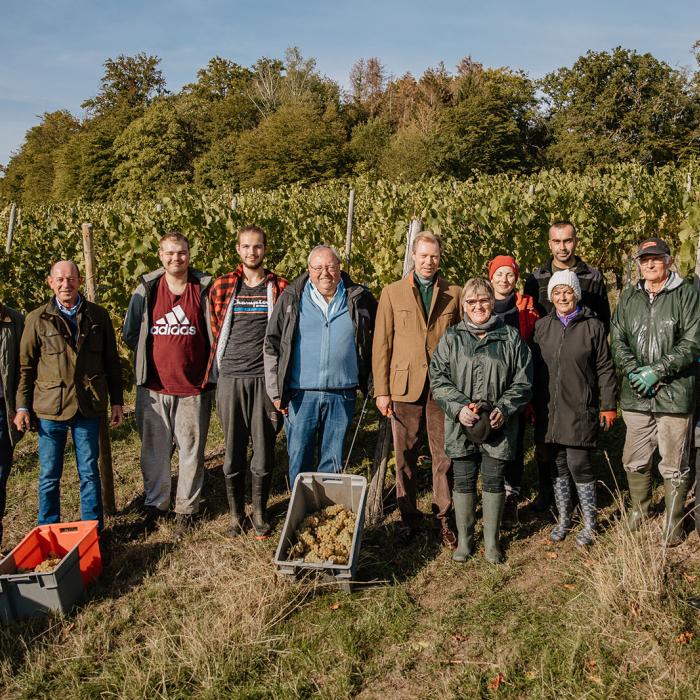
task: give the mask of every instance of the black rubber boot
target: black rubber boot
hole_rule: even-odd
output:
[[[595,539],[597,514],[596,493],[596,485],[594,481],[589,483],[576,483],[575,486],[579,496],[579,501],[583,517],[584,526],[575,539],[577,545],[584,546],[592,545]]]
[[[270,536],[271,528],[267,518],[267,502],[269,494],[271,479],[271,475],[267,475],[263,477],[252,475],[252,518],[253,526],[256,538],[264,539]]]
[[[664,479],[665,506],[666,512],[663,534],[663,542],[665,547],[673,547],[677,546],[683,542],[684,536],[683,520],[685,499],[688,491],[688,482],[686,476],[675,479]]]
[[[241,472],[240,474],[225,476],[226,492],[231,519],[231,526],[228,532],[228,536],[235,537],[243,534],[243,522],[245,515],[245,472]]]
[[[488,492],[483,491],[482,494],[482,509],[485,558],[490,562],[496,564],[501,563],[504,558],[500,545],[500,524],[504,506],[505,498],[505,492],[496,493]]]
[[[461,493],[453,492],[453,501],[456,525],[458,536],[458,542],[457,549],[452,553],[452,560],[459,562],[464,562],[474,554],[474,533],[476,502],[476,493]]]
[[[652,496],[651,482],[652,482],[651,472],[636,472],[627,472],[627,477],[630,495],[631,505],[627,521],[627,529],[632,533],[637,531],[640,527],[643,521],[649,518]]]
[[[518,495],[511,493],[506,495],[504,510],[502,518],[502,527],[506,529],[517,527],[519,525],[518,506]]]
[[[554,496],[551,466],[548,460],[544,459],[537,459],[538,475],[538,495],[531,504],[531,508],[536,512],[544,512],[550,509],[552,505]]]

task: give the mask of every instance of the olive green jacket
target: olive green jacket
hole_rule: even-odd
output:
[[[109,401],[113,405],[123,405],[121,369],[113,326],[107,310],[83,299],[77,315],[78,329],[77,341],[74,345],[69,323],[61,316],[53,300],[28,314],[20,346],[20,378],[16,401],[16,406],[29,409],[40,418],[55,420],[69,420],[79,411],[85,418],[93,418],[107,411]]]
[[[19,356],[20,340],[24,326],[24,318],[22,314],[5,305],[0,311],[0,376],[4,393],[8,426],[8,433],[13,446],[17,443],[23,434],[15,428],[13,421],[15,413],[15,397],[19,379]]]
[[[445,414],[445,452],[452,458],[460,458],[474,452],[476,446],[470,442],[458,418],[461,409],[472,402],[487,401],[502,412],[506,421],[503,427],[492,432],[487,441],[480,445],[481,451],[496,459],[511,460],[515,454],[517,431],[517,415],[529,402],[532,394],[533,368],[530,350],[517,331],[501,321],[482,340],[471,334],[464,320],[447,329],[432,357],[430,365],[430,385],[433,396]]]
[[[695,370],[700,351],[700,293],[686,281],[675,276],[655,297],[652,304],[641,282],[623,291],[613,316],[611,326],[611,348],[615,364],[622,374],[621,405],[623,410],[679,414],[693,413],[695,406]],[[650,398],[641,397],[629,383],[628,373],[644,366],[650,366],[660,379],[660,385],[656,395]]]

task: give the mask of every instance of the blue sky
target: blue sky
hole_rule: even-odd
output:
[[[378,56],[391,74],[419,73],[442,60],[450,70],[466,54],[488,66],[511,66],[538,77],[563,65],[570,65],[588,49],[607,50],[619,45],[650,53],[676,67],[694,66],[691,45],[700,38],[700,1],[592,0],[572,2],[544,0],[436,1],[361,0],[296,2],[220,0],[3,0],[0,12],[0,163],[7,163],[10,153],[19,147],[27,129],[39,122],[37,115],[64,107],[81,117],[80,103],[97,92],[105,58],[142,51],[162,57],[161,68],[172,92],[194,79],[197,70],[216,54],[248,66],[261,56],[281,57],[288,46],[299,46],[304,56],[316,58],[319,71],[345,84],[349,68],[360,57]]]

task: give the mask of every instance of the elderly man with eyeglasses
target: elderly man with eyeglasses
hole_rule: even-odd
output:
[[[697,360],[700,355],[700,293],[670,268],[673,262],[667,243],[657,237],[641,242],[635,256],[639,264],[640,280],[636,285],[623,291],[613,317],[611,327],[611,347],[615,363],[622,374],[621,405],[627,430],[622,459],[630,488],[631,508],[627,524],[630,531],[635,532],[649,515],[652,497],[651,467],[653,454],[658,446],[660,454],[659,470],[664,480],[666,515],[663,538],[665,546],[674,546],[682,542],[684,505],[689,485],[689,440],[695,402]]]
[[[266,389],[276,408],[284,413],[289,461],[290,487],[301,471],[341,472],[344,439],[354,413],[357,387],[366,395],[371,367],[372,342],[377,302],[367,288],[352,281],[349,275],[341,270],[341,260],[336,250],[326,245],[318,245],[309,253],[307,271],[286,287],[275,306],[267,328],[264,346],[264,358]],[[317,443],[319,448],[318,459],[314,454]]]

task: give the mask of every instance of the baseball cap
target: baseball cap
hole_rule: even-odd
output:
[[[646,255],[670,255],[670,249],[666,243],[660,238],[656,237],[652,237],[644,241],[639,245],[634,257],[636,259]]]

